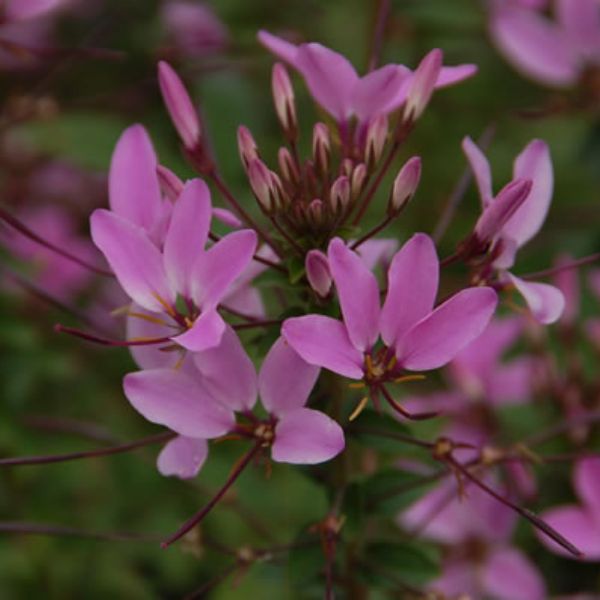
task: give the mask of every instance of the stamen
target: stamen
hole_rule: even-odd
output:
[[[354,389],[362,389],[366,387],[366,383],[363,381],[359,381],[361,382],[357,382],[349,383],[348,386],[349,388]]]
[[[426,376],[421,374],[413,374],[415,375],[410,375],[402,376],[393,380],[395,384],[396,383],[402,383],[414,381],[420,381],[426,379]]]
[[[130,312],[126,312],[126,315],[144,320],[148,322],[162,326],[172,326],[163,320],[158,317],[153,316],[133,311],[128,311]]]
[[[369,400],[369,396],[364,396],[358,403],[356,407],[349,417],[349,421],[352,421],[356,419],[363,411],[367,405]]]
[[[152,296],[158,301],[165,310],[166,313],[170,316],[175,319],[177,319],[177,314],[173,307],[171,306],[155,292],[152,292]]]

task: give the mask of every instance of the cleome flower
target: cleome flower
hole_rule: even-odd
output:
[[[318,377],[319,368],[304,362],[281,337],[271,347],[258,374],[234,331],[227,327],[218,346],[198,353],[180,369],[164,368],[150,369],[128,374],[124,380],[124,392],[134,408],[150,421],[167,427],[178,435],[165,446],[158,459],[158,469],[163,474],[186,478],[196,476],[206,458],[209,449],[206,440],[228,434],[251,440],[263,448],[270,448],[273,461],[313,465],[331,459],[345,448],[342,428],[324,413],[304,407]],[[265,418],[256,417],[252,412],[258,393],[268,414]],[[236,422],[235,413],[241,418]]]
[[[343,321],[322,315],[310,315],[287,319],[282,326],[282,335],[303,359],[312,364],[323,367],[349,378],[362,381],[361,387],[368,387],[368,395],[361,402],[353,417],[365,406],[369,396],[377,403],[380,392],[391,406],[406,416],[411,416],[394,401],[385,387],[386,383],[402,381],[404,371],[420,372],[438,368],[446,364],[467,344],[478,336],[487,325],[496,308],[497,298],[493,289],[485,287],[462,290],[434,309],[438,289],[439,263],[433,241],[426,234],[416,234],[395,254],[388,272],[388,289],[385,303],[380,308],[379,291],[376,279],[357,254],[348,248],[340,238],[332,239],[328,249],[328,262],[339,297]],[[375,347],[380,336],[384,345]]]

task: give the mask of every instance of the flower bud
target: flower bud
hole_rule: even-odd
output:
[[[330,191],[330,205],[332,212],[336,215],[340,215],[344,213],[350,204],[351,187],[349,178],[343,174],[335,180],[332,185]]]
[[[404,113],[404,121],[414,122],[420,117],[429,102],[439,76],[442,65],[443,57],[443,52],[439,49],[434,49],[427,54],[422,60],[413,75],[409,87]]]
[[[278,154],[278,162],[279,170],[284,180],[293,184],[298,184],[300,177],[296,164],[289,150],[284,147],[280,147]]]
[[[164,196],[165,196],[172,202],[176,201],[184,187],[183,183],[175,173],[162,165],[158,165],[156,169],[161,190]]]
[[[407,204],[414,194],[419,184],[421,173],[421,158],[416,156],[409,159],[403,166],[394,180],[392,191],[388,206],[388,215],[392,216],[398,214]]]
[[[322,224],[323,218],[323,202],[319,199],[313,199],[308,206],[308,210],[307,211],[309,220],[314,226],[318,226]]]
[[[158,72],[159,84],[164,102],[174,125],[185,148],[190,151],[198,149],[201,143],[201,129],[198,114],[184,85],[177,74],[168,63],[161,61],[158,66]]]
[[[253,159],[248,166],[248,175],[251,188],[262,210],[267,214],[273,214],[276,208],[275,203],[276,193],[274,188],[272,174],[264,162],[258,159]]]
[[[273,68],[272,75],[272,90],[276,112],[285,133],[288,138],[294,140],[297,135],[297,121],[293,87],[286,69],[281,63],[276,63]]]
[[[369,123],[366,136],[364,157],[366,163],[370,169],[379,161],[386,143],[388,134],[388,119],[386,115],[378,115],[372,119]]]
[[[330,159],[331,145],[329,130],[323,123],[316,123],[313,130],[312,147],[314,165],[317,173],[321,175],[326,174],[328,171]]]
[[[478,242],[482,246],[487,246],[501,231],[504,226],[520,207],[529,195],[532,187],[532,180],[519,179],[511,182],[505,186],[487,206],[483,211],[476,224],[474,230],[474,234]]]
[[[353,169],[354,169],[354,164],[352,160],[348,158],[344,158],[341,162],[340,167],[340,174],[346,175],[347,177],[351,177]]]
[[[308,281],[311,287],[320,297],[325,298],[329,294],[332,287],[332,279],[327,258],[325,254],[319,250],[312,250],[307,253],[305,260],[305,269]]]
[[[355,167],[352,173],[351,180],[351,196],[354,200],[361,194],[366,180],[367,174],[367,169],[365,164],[361,163]]]
[[[248,168],[249,163],[253,160],[259,158],[257,145],[249,129],[244,126],[239,126],[237,132],[237,139],[240,158],[245,168]]]

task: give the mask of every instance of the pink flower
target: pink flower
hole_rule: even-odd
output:
[[[555,0],[556,21],[552,21],[544,15],[532,8],[512,2],[495,3],[491,12],[490,31],[493,40],[507,60],[524,75],[540,83],[555,87],[568,87],[576,84],[586,66],[600,64],[600,11],[596,0]]]
[[[161,215],[161,198],[152,157],[142,153],[136,162],[133,156],[129,157],[132,169],[129,173],[111,168],[111,204],[113,211],[98,209],[91,215],[92,240],[104,254],[125,291],[136,304],[154,315],[153,319],[170,330],[167,336],[187,350],[198,351],[217,345],[226,326],[216,309],[232,284],[248,265],[255,251],[257,240],[254,231],[242,230],[226,235],[209,249],[205,249],[210,227],[211,209],[210,193],[205,183],[198,179],[189,181],[173,207],[163,244],[158,245],[151,239],[149,231],[156,231],[156,224]],[[176,303],[179,295],[186,309],[178,308]],[[123,180],[117,182],[116,173],[122,174]]]
[[[298,354],[308,362],[331,370],[352,379],[363,379],[371,389],[381,387],[383,383],[397,379],[402,371],[423,371],[437,368],[447,363],[467,344],[480,334],[492,316],[497,302],[496,293],[490,288],[473,288],[461,291],[434,309],[438,286],[439,264],[433,240],[423,234],[416,234],[394,256],[388,274],[388,292],[383,307],[380,306],[378,285],[374,276],[357,254],[347,248],[340,238],[331,240],[328,251],[329,267],[338,292],[343,321],[321,315],[311,315],[285,320],[282,329],[282,334]],[[381,335],[385,347],[376,350],[374,346]]]
[[[596,457],[581,458],[575,465],[573,473],[573,486],[581,503],[553,508],[545,512],[541,516],[547,523],[582,551],[584,555],[583,560],[594,561],[600,560],[600,458]],[[570,554],[543,534],[538,533],[541,542],[554,553],[573,558]]]
[[[279,337],[268,353],[258,374],[231,327],[226,329],[218,346],[194,355],[194,362],[181,369],[152,369],[126,375],[124,382],[125,394],[136,410],[152,422],[167,426],[178,435],[162,451],[157,462],[161,474],[183,477],[195,477],[208,453],[206,440],[231,432],[256,441],[262,440],[275,461],[302,464],[314,464],[331,459],[344,449],[344,436],[341,427],[324,413],[304,407],[319,374],[319,369],[306,363]],[[268,415],[266,419],[257,419],[251,412],[259,393]],[[236,425],[234,412],[240,412],[245,420]]]
[[[62,0],[4,0],[2,8],[2,18],[8,21],[18,21],[32,19],[43,15],[53,10],[65,2]]]
[[[522,180],[530,180],[532,184],[530,192],[525,200],[504,223],[493,242],[496,246],[491,249],[498,254],[491,266],[499,273],[502,283],[512,286],[522,295],[534,316],[542,323],[552,323],[559,318],[564,308],[564,297],[558,288],[544,283],[530,282],[517,277],[508,271],[514,264],[517,251],[538,233],[542,226],[548,212],[552,196],[553,186],[553,169],[548,147],[542,140],[532,140],[515,159],[513,171],[513,181]],[[492,209],[495,202],[500,201],[500,194],[494,198],[490,165],[483,153],[469,137],[463,139],[463,149],[468,159],[478,187],[484,213]]]
[[[494,600],[543,600],[546,596],[543,579],[531,561],[521,552],[509,544],[516,520],[516,514],[489,495],[473,485],[467,487],[465,498],[459,498],[455,482],[447,482],[426,495],[398,517],[399,524],[410,530],[419,529],[424,536],[448,546],[449,552],[442,564],[442,575],[429,584],[429,588],[453,597],[465,594],[476,600],[487,598]]]
[[[413,72],[403,65],[389,64],[360,78],[347,59],[338,53],[317,43],[308,43],[297,46],[262,30],[258,35],[259,41],[276,56],[296,69],[304,78],[311,94],[317,102],[339,122],[344,122],[354,115],[364,124],[374,117],[392,112],[404,104],[407,99],[413,79]],[[442,67],[435,83],[436,88],[445,87],[459,82],[473,75],[477,68],[473,65],[461,65],[454,67]],[[416,102],[415,96],[415,110],[421,109],[422,102]]]

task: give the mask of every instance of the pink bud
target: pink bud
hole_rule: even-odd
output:
[[[328,172],[331,148],[331,144],[329,130],[325,124],[321,123],[316,123],[313,130],[312,149],[313,155],[313,159],[317,173],[324,174]]]
[[[351,195],[353,199],[356,199],[362,192],[367,175],[367,169],[365,164],[361,163],[354,168],[352,173],[351,180]]]
[[[378,115],[372,119],[369,123],[366,136],[365,149],[365,161],[367,165],[372,168],[380,159],[387,140],[388,130],[388,119],[386,115]]]
[[[506,223],[520,207],[527,198],[532,188],[532,181],[520,179],[511,182],[505,186],[489,204],[484,210],[477,222],[474,229],[474,233],[478,241],[483,244],[487,244],[491,241],[499,234]]]
[[[343,174],[335,180],[332,185],[330,191],[330,205],[334,214],[342,214],[348,207],[350,203],[351,187],[349,178]]]
[[[305,268],[308,281],[312,289],[321,297],[326,297],[330,292],[332,285],[332,279],[327,258],[325,254],[318,250],[312,250],[307,253],[305,260]]]
[[[349,158],[345,158],[341,161],[339,170],[340,174],[347,175],[345,176],[351,177],[354,167],[354,162]]]
[[[177,74],[168,63],[160,61],[158,67],[159,84],[164,101],[173,123],[186,149],[193,151],[200,145],[201,131],[197,112],[184,85]]]
[[[403,166],[396,177],[393,184],[392,193],[389,200],[388,211],[388,215],[396,215],[403,209],[415,193],[420,181],[421,175],[421,158],[416,156],[409,159]]]
[[[158,165],[156,169],[160,185],[162,192],[169,200],[173,202],[178,198],[184,187],[183,183],[175,173],[162,165]]]
[[[271,172],[265,164],[260,159],[253,159],[248,166],[248,175],[251,188],[260,206],[268,214],[272,214],[274,207],[274,202]]]
[[[276,63],[273,68],[272,75],[272,90],[276,112],[280,122],[287,136],[295,140],[297,130],[297,123],[294,97],[294,93],[288,73],[284,66],[280,63]]]
[[[323,213],[323,202],[319,199],[313,199],[308,206],[308,213],[310,220],[316,227],[322,223]]]
[[[284,180],[293,184],[297,184],[300,180],[300,176],[295,162],[289,150],[283,146],[278,151],[278,162],[279,170]]]
[[[415,71],[410,82],[404,114],[404,121],[415,121],[420,117],[429,102],[441,70],[443,58],[443,52],[439,49],[434,49],[425,56]]]
[[[259,158],[257,145],[249,129],[242,125],[238,127],[237,134],[238,149],[242,163],[246,168],[252,160]]]

